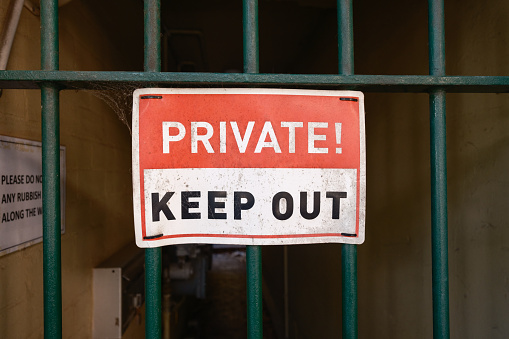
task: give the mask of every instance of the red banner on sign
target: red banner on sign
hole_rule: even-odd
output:
[[[197,94],[160,94],[141,97],[139,104],[140,165],[145,168],[344,168],[358,168],[360,159],[359,108],[358,98],[347,96],[342,97],[281,95],[275,94],[200,94],[198,99]],[[193,134],[207,141],[195,140],[196,148],[193,153]],[[164,140],[164,122],[168,123],[166,133],[168,137]],[[184,127],[184,134],[181,139],[176,137]],[[165,143],[169,148],[169,152],[164,152]],[[221,150],[221,139],[225,140]],[[210,138],[204,138],[209,132]]]

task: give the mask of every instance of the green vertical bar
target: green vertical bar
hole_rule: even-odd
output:
[[[42,122],[42,163],[43,185],[42,191],[43,199],[43,273],[44,295],[44,337],[53,339],[62,337],[62,300],[61,277],[61,227],[60,194],[59,107],[59,90],[55,84],[43,84],[41,88]],[[59,66],[58,21],[58,0],[42,0],[40,13],[41,19],[41,65],[43,70],[58,70]]]
[[[429,70],[431,75],[441,76],[445,75],[445,28],[444,21],[444,4],[443,0],[429,0],[429,27],[428,25],[429,33]]]
[[[342,247],[342,326],[342,335],[343,339],[354,339],[358,337],[358,313],[357,290],[357,245],[343,244]],[[354,75],[354,52],[353,29],[353,17],[352,0],[337,0],[338,22],[338,47],[339,73],[345,75]]]
[[[450,338],[449,321],[449,297],[448,274],[448,237],[447,214],[447,177],[446,136],[446,94],[444,90],[438,89],[430,92],[430,123],[431,175],[432,219],[432,266],[433,312],[433,334],[435,339],[446,339]],[[431,75],[445,76],[445,43],[444,20],[444,5],[443,0],[429,0],[429,66]]]
[[[156,248],[149,248],[145,249],[145,272],[146,316],[145,332],[146,338],[155,339],[161,338],[162,332],[162,319],[161,296],[162,293],[161,286],[162,252],[160,247]]]
[[[352,0],[337,0],[338,18],[338,36],[339,74],[346,75],[352,75],[354,72],[354,54],[353,31],[353,19]]]
[[[259,73],[259,50],[258,27],[258,0],[243,0],[243,44],[244,66],[244,73]]]
[[[162,253],[161,248],[147,248],[145,251],[145,283],[146,305],[146,331],[145,329],[146,338],[155,339],[161,338],[162,334],[162,317],[161,298],[162,292],[161,288],[162,270]],[[160,0],[144,0],[144,40],[145,44],[144,55],[144,70],[147,72],[161,72],[161,54],[160,31]]]
[[[358,310],[357,301],[357,249],[356,245],[344,244],[342,246],[342,327],[343,339],[353,339],[358,337],[358,323],[357,314]]]
[[[160,0],[145,0],[144,4],[144,68],[145,72],[161,72],[161,40],[160,36],[161,32],[160,23]]]
[[[247,327],[248,339],[263,339],[262,304],[262,269],[261,246],[247,246],[247,254],[246,258],[247,272]],[[259,50],[258,27],[258,0],[243,0],[243,41],[244,73],[259,73]]]
[[[262,300],[262,276],[261,253],[262,253],[261,246],[247,246],[247,257],[246,255],[247,265],[247,323],[248,339],[263,339],[263,316],[262,311],[263,307]]]

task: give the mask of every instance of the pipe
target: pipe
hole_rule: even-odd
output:
[[[9,5],[6,16],[4,26],[1,33],[0,40],[0,70],[5,70],[8,62],[14,38],[18,25],[22,10],[24,5],[24,0],[12,0]]]

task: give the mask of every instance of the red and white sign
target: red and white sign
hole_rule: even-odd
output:
[[[211,243],[257,245],[324,243],[333,242],[359,244],[364,241],[365,199],[365,147],[363,94],[359,92],[276,89],[161,89],[138,89],[134,93],[132,134],[133,146],[133,182],[136,243],[140,247],[154,247],[173,244],[192,243]]]

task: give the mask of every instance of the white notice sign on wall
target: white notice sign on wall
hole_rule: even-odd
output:
[[[23,139],[0,136],[0,256],[42,241],[42,148],[41,143]],[[65,228],[65,149],[62,145],[60,152],[61,217],[62,234]]]

